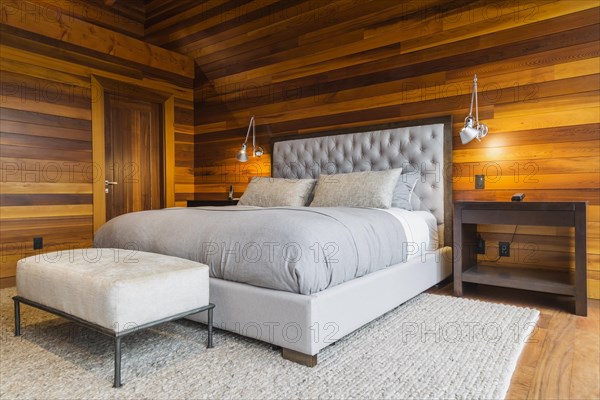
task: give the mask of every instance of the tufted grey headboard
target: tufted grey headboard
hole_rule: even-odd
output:
[[[272,176],[292,179],[307,178],[316,178],[323,174],[345,173],[372,170],[376,171],[402,167],[404,172],[419,170],[422,178],[414,189],[419,201],[412,203],[417,209],[432,212],[440,224],[444,224],[444,243],[451,243],[452,226],[451,147],[452,140],[451,125],[451,117],[445,117],[375,126],[371,126],[285,138],[277,138],[273,141],[272,154]]]

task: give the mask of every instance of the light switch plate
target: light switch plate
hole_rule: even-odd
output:
[[[41,237],[34,237],[33,240],[33,249],[35,250],[39,250],[43,249],[43,238]]]
[[[475,189],[484,189],[485,187],[485,175],[475,175]]]

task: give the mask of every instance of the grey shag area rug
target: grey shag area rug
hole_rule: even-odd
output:
[[[172,322],[128,336],[123,343],[123,388],[112,389],[113,347],[110,339],[47,313],[22,305],[22,337],[13,337],[13,314],[11,297],[16,293],[12,288],[0,291],[1,307],[0,398],[75,399],[133,398],[137,399],[198,398],[256,399],[307,398],[394,398],[500,399],[505,396],[518,358],[539,315],[536,310],[430,294],[420,295],[320,352],[318,367],[308,368],[285,360],[267,344],[220,330],[215,333],[215,348],[206,350],[206,326],[187,320]]]

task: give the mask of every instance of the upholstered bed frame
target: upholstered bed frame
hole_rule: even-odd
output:
[[[214,278],[210,279],[210,301],[217,305],[214,314],[214,326],[282,347],[283,357],[311,366],[317,365],[317,352],[448,277],[451,272],[452,193],[451,162],[451,117],[431,119],[318,133],[277,139],[272,146],[272,176],[294,179],[303,178],[316,178],[322,174],[345,173],[370,170],[382,170],[402,167],[404,171],[420,170],[422,178],[415,190],[413,208],[431,212],[438,220],[440,247],[434,251],[427,251],[403,264],[398,264],[311,295],[304,295],[262,288]],[[191,318],[205,322],[201,316]]]

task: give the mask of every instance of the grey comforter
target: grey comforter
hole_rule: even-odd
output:
[[[234,206],[225,207],[174,208],[125,214],[109,221],[97,231],[94,242],[95,247],[112,247],[159,253],[194,260],[210,266],[210,276],[274,289],[304,294],[311,294],[406,260],[405,247],[406,237],[401,223],[388,213],[374,209],[350,208],[262,208]]]

